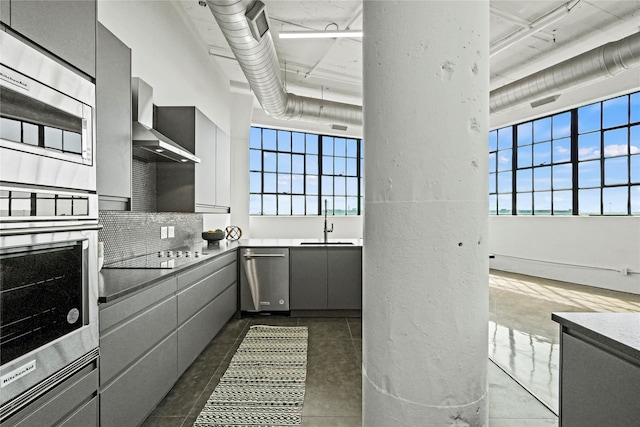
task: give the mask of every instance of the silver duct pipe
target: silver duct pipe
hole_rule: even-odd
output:
[[[260,36],[260,29],[252,28],[245,14],[257,5],[254,0],[207,0],[208,6],[216,20],[258,100],[265,112],[274,118],[286,120],[296,119],[298,120],[362,126],[362,106],[341,103],[294,95],[286,92],[282,79],[278,60],[270,31],[266,31]],[[257,36],[253,35],[258,31]]]
[[[552,97],[562,90],[578,87],[597,79],[612,77],[626,70],[640,66],[640,32],[617,41],[611,42],[521,79],[494,90],[490,92],[490,113],[497,113],[526,102],[531,102],[546,97]]]

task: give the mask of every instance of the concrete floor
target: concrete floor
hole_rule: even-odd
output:
[[[552,311],[640,311],[640,296],[606,291],[565,283],[494,271],[490,277],[490,311],[488,375],[489,381],[489,426],[494,427],[529,427],[558,426],[558,420],[552,409],[557,408],[558,370],[558,325],[550,320]],[[144,427],[156,426],[167,427],[191,426],[221,377],[250,324],[268,324],[290,326],[305,325],[309,327],[308,369],[302,427],[361,427],[361,374],[362,352],[361,319],[356,317],[319,318],[293,317],[260,317],[254,318],[231,319],[187,371],[144,423]]]

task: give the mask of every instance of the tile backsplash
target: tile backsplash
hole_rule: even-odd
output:
[[[182,213],[125,212],[121,211],[99,211],[99,221],[103,228],[98,233],[100,241],[104,242],[104,262],[107,264],[146,254],[180,247],[196,245],[202,243],[201,233],[203,229],[202,214]],[[174,238],[161,239],[161,230],[162,226],[174,226],[175,234]]]

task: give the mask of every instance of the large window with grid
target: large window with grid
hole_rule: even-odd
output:
[[[489,133],[489,197],[491,214],[510,215],[640,215],[640,91],[538,119],[494,130]]]
[[[361,139],[348,138],[258,127],[252,127],[250,135],[250,215],[324,215],[325,201],[328,215],[361,215],[363,206],[363,145]]]

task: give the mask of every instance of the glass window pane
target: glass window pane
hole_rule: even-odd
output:
[[[512,213],[512,199],[511,201],[512,195],[510,194],[500,194],[502,195],[498,195],[498,214],[501,215],[511,215]]]
[[[553,115],[552,122],[553,122],[552,137],[555,139],[566,137],[569,137],[571,133],[571,112],[568,112],[554,116]]]
[[[309,174],[318,174],[318,156],[314,155],[306,155],[306,173]]]
[[[488,184],[490,194],[496,193],[497,179],[497,174],[495,173],[490,173],[489,176],[489,186]]]
[[[345,175],[346,173],[346,158],[344,157],[335,157],[334,160],[334,175]]]
[[[579,215],[600,215],[600,189],[590,189],[586,190],[579,190],[578,199]]]
[[[306,143],[306,153],[311,154],[318,154],[318,135],[311,134],[307,134],[305,135]]]
[[[629,97],[627,95],[602,102],[602,112],[603,128],[609,128],[629,123],[628,120],[629,110],[628,112],[629,104]]]
[[[640,155],[635,155],[630,157],[631,167],[630,166],[631,174],[630,178],[631,182],[640,182]]]
[[[249,166],[250,170],[259,171],[261,170],[262,166],[262,151],[260,150],[252,150],[254,149],[250,150],[250,164]]]
[[[304,175],[292,175],[291,178],[292,190],[290,191],[294,194],[304,194]]]
[[[250,132],[250,148],[260,149],[261,148],[261,128],[251,127]]]
[[[22,142],[31,145],[37,146],[39,143],[39,130],[38,126],[28,123],[22,123]]]
[[[561,138],[553,141],[553,163],[567,162],[571,161],[571,142],[570,138]]]
[[[291,171],[294,173],[304,173],[304,155],[292,155],[292,160]]]
[[[354,139],[348,139],[347,142],[347,156],[357,158],[357,147],[358,141]]]
[[[630,95],[630,123],[640,122],[640,92]]]
[[[489,214],[493,214],[493,215],[497,214],[497,196],[495,195],[490,195],[489,198]]]
[[[319,214],[318,207],[318,200],[317,196],[307,196],[306,199],[306,211],[307,215],[317,215]]]
[[[44,146],[48,148],[62,150],[62,131],[63,130],[49,127],[44,127]]]
[[[276,193],[277,188],[276,187],[277,175],[274,173],[264,173],[263,177],[264,181],[264,193]]]
[[[342,177],[335,177],[334,180],[334,189],[335,195],[345,196],[346,194],[346,178]]]
[[[562,165],[556,165],[552,166],[553,182],[553,189],[572,189],[572,164],[564,164]]]
[[[300,153],[304,153],[305,151],[305,137],[304,133],[294,132],[292,134],[292,151],[295,152]]]
[[[581,162],[578,166],[578,180],[579,188],[594,187],[601,187],[601,176],[600,159],[595,161]]]
[[[634,215],[640,215],[640,186],[633,186],[630,188],[631,204],[631,214]]]
[[[277,149],[276,142],[276,131],[271,129],[262,129],[263,145],[263,149],[275,150]]]
[[[504,128],[498,130],[498,149],[511,148],[513,144],[512,141],[513,136],[512,133],[512,128],[511,126]]]
[[[291,196],[289,195],[278,195],[278,205],[277,209],[278,211],[278,215],[291,215]]]
[[[516,173],[516,186],[517,192],[528,192],[533,190],[532,181],[532,169],[525,169],[523,170],[518,170]]]
[[[547,165],[551,164],[551,142],[540,143],[534,144],[533,149],[533,164],[537,166],[538,165]]]
[[[346,181],[346,186],[347,196],[357,196],[358,194],[358,179],[356,178],[347,178]]]
[[[492,172],[496,171],[497,164],[496,163],[496,153],[494,152],[489,154],[489,165],[488,170]]]
[[[349,215],[357,215],[358,211],[358,198],[356,197],[347,197],[347,205],[346,214]]]
[[[346,160],[347,164],[346,175],[351,176],[357,176],[357,159],[351,158],[347,158]]]
[[[534,215],[551,215],[551,203],[552,193],[549,191],[545,191],[543,192],[534,192],[533,199],[534,197]]]
[[[628,183],[628,173],[627,156],[609,159],[604,160],[604,185],[624,184]]]
[[[628,215],[628,187],[624,186],[625,187],[605,188],[603,190],[603,215]]]
[[[321,214],[324,215],[325,213],[325,202],[326,204],[326,211],[327,215],[333,215],[333,197],[326,197],[328,198],[323,198],[322,197],[320,209],[321,207]]]
[[[278,193],[291,193],[291,175],[287,174],[278,174]]]
[[[82,154],[82,138],[80,133],[67,131],[63,131],[63,151],[78,154]]]
[[[532,212],[532,193],[528,192],[529,193],[520,193],[516,195],[516,199],[517,215],[530,215]]]
[[[613,130],[604,132],[604,153],[605,157],[610,157],[624,155],[628,154],[628,142],[627,135],[628,137],[628,132],[627,128],[621,128]]]
[[[330,137],[323,137],[322,140],[322,153],[323,155],[332,156],[334,153],[334,138]]]
[[[580,134],[596,130],[601,129],[600,113],[601,113],[601,103],[596,103],[586,106],[582,107],[578,109],[578,132]]]
[[[335,156],[346,156],[346,139],[342,138],[335,138],[334,153]]]
[[[276,195],[263,195],[263,215],[276,215],[277,210],[276,209]]]
[[[250,195],[249,214],[252,215],[261,215],[262,213],[261,199],[261,195]]]
[[[333,157],[329,156],[322,156],[322,174],[326,174],[331,175],[334,173],[333,166]]]
[[[21,142],[21,123],[22,122],[2,117],[0,120],[0,138],[16,142]]]
[[[261,173],[257,172],[251,172],[250,175],[250,193],[261,193]]]
[[[497,150],[497,130],[494,130],[489,132],[489,151],[492,152]]]
[[[319,193],[319,180],[318,176],[314,176],[306,175],[305,179],[306,183],[306,194],[311,195],[318,195]]]
[[[518,145],[527,145],[533,143],[533,136],[532,131],[533,127],[532,122],[529,122],[518,125],[517,130],[517,141]]]
[[[329,176],[322,176],[321,187],[321,192],[324,197],[326,195],[329,196],[333,195],[333,177]]]
[[[630,154],[635,154],[640,153],[640,125],[636,126],[634,126],[630,128]]]
[[[534,168],[534,190],[538,191],[543,190],[551,190],[551,167],[547,166],[545,167]],[[534,199],[535,202],[535,196]]]
[[[548,118],[540,119],[533,122],[533,141],[536,142],[547,141],[551,139],[551,119],[549,116]]]
[[[511,170],[512,168],[512,151],[513,150],[510,149],[506,150],[502,150],[497,152],[498,156],[498,171]]]
[[[533,146],[528,145],[523,147],[519,147],[517,153],[517,162],[518,168],[525,167],[531,167],[532,165],[533,157],[532,152]]]
[[[277,132],[278,146],[278,150],[281,151],[291,151],[291,132],[282,130],[278,130]]]
[[[512,173],[510,172],[501,172],[503,173],[498,173],[498,192],[501,193],[511,193],[512,191]]]
[[[263,170],[265,171],[272,172],[276,172],[276,154],[272,152],[265,152],[267,151],[263,152]]]
[[[277,158],[277,166],[278,172],[285,173],[290,173],[291,171],[291,154],[285,153],[278,153]]]
[[[305,197],[303,196],[292,196],[292,215],[305,215]]]
[[[572,215],[572,191],[553,191],[553,215]]]
[[[345,215],[346,207],[346,198],[344,197],[335,197],[334,200],[334,215]]]
[[[600,157],[601,150],[600,149],[600,132],[590,133],[591,134],[580,135],[578,138],[578,159],[581,160],[591,159]]]

